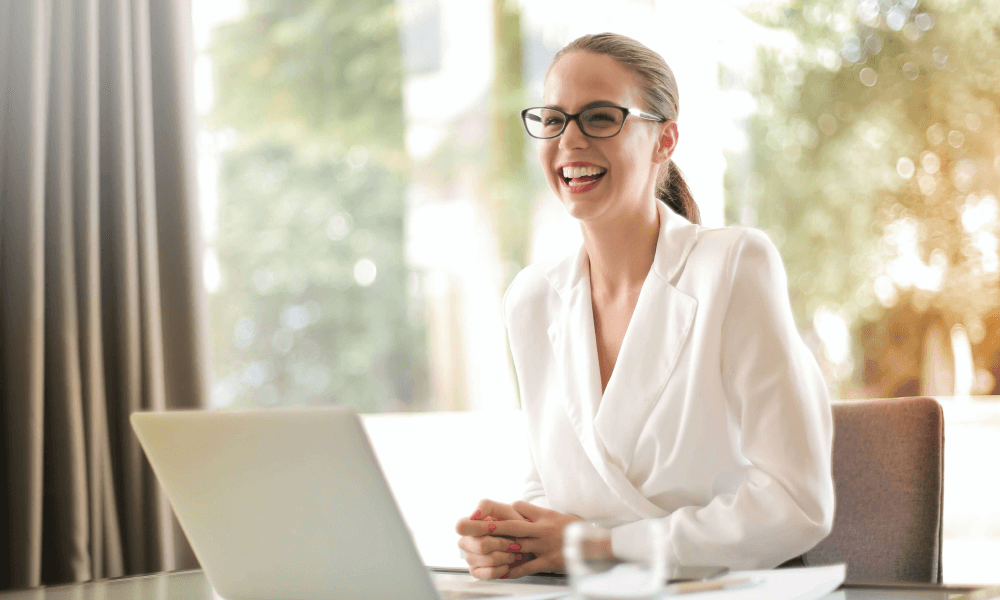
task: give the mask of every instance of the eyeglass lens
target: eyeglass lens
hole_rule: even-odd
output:
[[[622,110],[612,107],[596,107],[585,111],[580,114],[578,121],[584,133],[592,137],[610,137],[615,135],[621,130],[624,120],[624,115]],[[538,138],[551,138],[560,135],[566,127],[567,116],[559,110],[542,108],[531,108],[524,114],[524,121],[529,134]]]

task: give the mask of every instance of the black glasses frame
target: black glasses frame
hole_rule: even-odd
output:
[[[627,119],[630,116],[645,120],[657,122],[665,122],[669,120],[634,108],[628,108],[612,105],[605,106],[594,106],[575,114],[568,113],[559,109],[550,107],[529,107],[521,111],[521,119],[526,131],[530,137],[537,139],[553,139],[563,135],[570,121],[575,121],[581,132],[587,137],[598,139],[604,139],[616,136],[622,130]],[[622,111],[623,115],[619,129],[610,135],[600,136],[588,134],[579,117],[589,110],[602,109],[616,109]],[[564,115],[565,119],[559,132],[551,136],[537,136],[532,134],[528,125],[529,114],[530,110],[547,110],[557,112]]]

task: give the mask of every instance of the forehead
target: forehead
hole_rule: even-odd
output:
[[[627,107],[638,106],[635,102],[633,74],[609,56],[580,51],[565,54],[553,65],[546,79],[544,93],[545,105],[557,106],[569,112],[576,112],[583,106],[593,102],[607,101]]]
[[[606,101],[627,107],[636,106],[632,73],[609,56],[587,52],[569,52],[553,65],[545,82],[545,105],[557,106],[569,112],[576,112],[583,106],[592,102]]]

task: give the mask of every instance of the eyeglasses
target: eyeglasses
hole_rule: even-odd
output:
[[[576,114],[570,114],[558,109],[545,107],[535,107],[524,109],[521,113],[523,123],[528,134],[535,139],[552,139],[562,135],[570,121],[575,121],[584,135],[594,138],[611,138],[621,131],[628,116],[656,122],[664,122],[668,120],[636,109],[613,106],[603,106],[588,109]]]

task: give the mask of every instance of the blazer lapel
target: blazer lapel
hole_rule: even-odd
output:
[[[596,353],[596,341],[594,332],[589,277],[586,273],[568,292],[564,299],[562,310],[553,321],[548,331],[556,360],[562,405],[585,452],[599,476],[624,505],[642,518],[658,518],[666,515],[665,511],[648,501],[626,478],[624,472],[609,459],[609,453],[594,427],[594,420],[601,402],[600,377]]]
[[[655,404],[659,401],[667,381],[674,370],[693,323],[698,301],[673,286],[697,238],[698,226],[691,224],[658,201],[660,213],[660,232],[653,264],[643,285],[624,338],[615,367],[595,417],[595,430],[609,452],[610,458],[623,471],[627,471],[638,438]]]
[[[615,369],[602,398],[591,298],[589,267],[584,247],[573,258],[557,262],[546,275],[562,300],[562,308],[556,312],[548,330],[561,386],[561,400],[571,423],[589,459],[603,480],[625,505],[642,518],[662,517],[666,512],[645,498],[625,476],[636,439],[676,363],[694,318],[697,300],[675,289],[670,282],[680,270],[695,240],[698,228],[660,205],[660,233],[653,265],[647,277],[625,336]]]
[[[601,395],[601,384],[596,352],[596,341],[593,323],[589,271],[585,249],[581,248],[566,272],[564,261],[551,271],[549,278],[562,300],[562,307],[555,315],[548,329],[548,333],[556,360],[556,366],[561,387],[561,400],[577,435],[586,449],[593,446],[593,421],[598,409]]]

